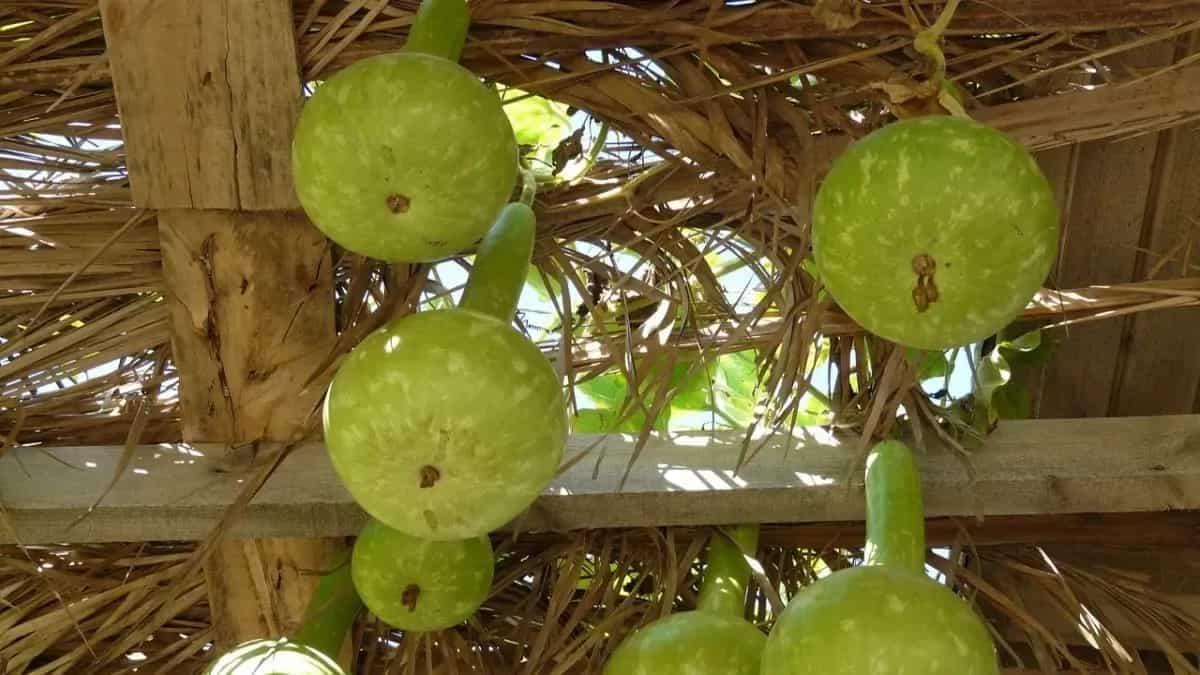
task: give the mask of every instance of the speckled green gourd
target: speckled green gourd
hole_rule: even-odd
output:
[[[481,537],[451,541],[435,541],[408,536],[372,520],[361,531],[354,546],[351,570],[355,586],[368,609],[383,621],[396,628],[408,631],[432,631],[453,627],[471,616],[485,600],[491,588],[494,566],[493,550],[489,538]]]
[[[324,408],[325,441],[336,473],[357,502],[374,518],[411,536],[443,540],[474,538],[501,527],[525,510],[550,482],[558,468],[567,437],[568,417],[558,374],[538,348],[510,325],[511,318],[528,266],[534,228],[533,213],[526,205],[507,205],[477,256],[480,275],[472,273],[460,308],[421,312],[390,322],[364,339],[340,366],[330,386]]]
[[[221,656],[204,671],[205,675],[345,675],[344,670],[331,658],[315,648],[284,639],[260,639],[243,643]]]
[[[483,236],[515,188],[519,158],[515,136],[498,96],[468,70],[448,59],[422,53],[407,51],[367,57],[340,71],[319,86],[301,111],[292,146],[294,181],[299,200],[314,224],[340,246],[372,258],[395,262],[423,262],[444,259],[469,247]]]
[[[823,283],[844,311],[867,330],[895,342],[922,349],[946,349],[978,341],[1001,330],[1019,314],[1045,280],[1057,253],[1058,213],[1052,189],[1030,153],[1003,133],[972,120],[946,116],[930,116],[894,122],[853,143],[834,163],[819,190],[814,204],[812,230],[814,257]]]
[[[919,478],[908,447],[894,440],[876,445],[867,461],[867,564],[835,572],[798,592],[772,628],[763,655],[761,675],[998,675],[999,669],[995,648],[985,624],[964,600],[924,574],[925,539]]]
[[[740,550],[719,534],[715,534],[709,549],[708,562],[696,610],[676,613],[641,628],[620,645],[605,664],[603,675],[758,675],[766,636],[755,626],[744,620],[745,594],[749,579],[749,571]],[[733,528],[731,535],[743,546],[752,550],[757,546],[758,526],[743,525]]]

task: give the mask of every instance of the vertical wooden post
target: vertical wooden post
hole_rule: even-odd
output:
[[[179,372],[184,440],[237,443],[292,439],[303,427],[319,398],[319,392],[301,393],[301,385],[334,345],[335,335],[331,261],[326,239],[299,213],[290,170],[290,141],[302,100],[290,0],[101,0],[101,10],[135,204],[158,211],[167,302],[171,311],[173,355]],[[307,571],[321,569],[340,540],[228,540],[218,547],[205,568],[213,619],[222,648],[250,638],[282,635],[296,628],[317,578]]]

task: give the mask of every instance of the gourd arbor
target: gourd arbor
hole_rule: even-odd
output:
[[[183,438],[210,459],[249,442],[266,457],[308,423],[322,391],[303,388],[311,369],[335,349],[332,266],[325,239],[300,215],[291,187],[287,149],[300,103],[301,67],[295,55],[294,8],[285,3],[111,1],[102,3],[109,69],[120,105],[134,203],[157,213],[176,364],[182,384]],[[933,453],[922,464],[931,517],[988,516],[975,530],[980,540],[1029,541],[1077,537],[1147,541],[1189,533],[1197,498],[1194,356],[1185,350],[1195,330],[1181,320],[1120,318],[1077,331],[1085,358],[1061,359],[1051,365],[1043,417],[1103,417],[1004,422],[976,454],[974,484],[950,455]],[[653,525],[701,525],[749,521],[784,524],[795,541],[819,541],[834,523],[860,521],[863,503],[840,482],[849,472],[846,438],[813,428],[793,439],[777,437],[734,477],[740,434],[653,436],[643,448],[628,438],[573,438],[567,456],[588,448],[606,455],[595,479],[587,461],[567,469],[514,527],[541,530]],[[1140,248],[1169,249],[1176,223],[1186,223],[1191,203],[1178,189],[1192,176],[1192,136],[1169,130],[1114,146],[1073,146],[1197,114],[1198,73],[1191,66],[1133,84],[990,106],[976,115],[1044,154],[1059,193],[1072,195],[1071,237],[1116,241],[1118,253],[1102,262],[1115,273],[1089,278],[1090,251],[1068,246],[1058,283],[1069,290],[1100,282],[1139,280],[1156,265]],[[119,447],[66,448],[56,456],[96,470],[75,475],[36,451],[15,450],[0,461],[23,463],[0,472],[0,491],[21,542],[199,539],[207,535],[261,467],[228,461],[217,475],[204,463],[176,464],[149,445],[122,461]],[[209,584],[218,626],[235,636],[278,633],[295,620],[307,594],[303,575],[363,524],[363,514],[341,489],[318,444],[306,444],[284,458],[209,562]],[[955,27],[962,30],[1083,30],[1196,19],[1181,9],[1101,2],[1057,12],[1018,3],[997,11],[966,7]],[[1134,286],[1045,295],[1025,312],[1030,319],[1080,317],[1162,303],[1194,304],[1195,284],[1183,280],[1168,299],[1162,286]],[[778,6],[745,22],[748,39],[831,38],[804,9]],[[904,35],[908,27],[871,16],[856,30],[871,35]],[[1184,367],[1164,367],[1152,344],[1165,334]],[[840,153],[846,139],[828,134],[813,139],[814,156]],[[852,335],[858,328],[837,314],[824,324],[826,335]],[[119,469],[123,478],[87,518],[74,524]],[[625,462],[640,450],[641,457],[625,480]],[[133,481],[135,468],[153,475],[153,481]]]

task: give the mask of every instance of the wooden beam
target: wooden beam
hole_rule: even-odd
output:
[[[972,112],[975,118],[1005,131],[1032,151],[1037,151],[1089,141],[1125,137],[1178,125],[1200,116],[1200,66],[1191,66],[1140,81],[992,106]]]
[[[301,102],[291,2],[285,0],[184,2],[155,0],[103,0],[101,7],[111,75],[118,102],[134,202],[149,208],[242,209],[252,210],[298,208],[290,167],[290,143]]]
[[[741,436],[733,432],[678,434],[652,437],[622,489],[620,481],[635,444],[627,435],[571,437],[567,457],[591,447],[591,455],[562,472],[529,511],[510,524],[507,530],[559,530],[632,526],[701,525],[747,521],[767,523],[821,523],[862,520],[861,469],[853,469],[854,439],[834,437],[821,429],[803,429],[794,437],[778,436],[767,441],[759,455],[736,476],[732,474]],[[1064,514],[1119,514],[1200,509],[1200,415],[1154,417],[1014,421],[1004,422],[971,457],[978,481],[970,483],[961,460],[944,449],[933,449],[921,459],[928,515],[932,518]],[[119,454],[111,448],[15,449],[0,459],[0,493],[18,535],[25,542],[185,539],[203,538],[225,507],[235,498],[248,474],[228,471],[219,461],[221,446],[164,444],[140,448],[110,496],[89,516],[73,528],[68,527],[99,494],[116,468]],[[233,528],[236,536],[307,537],[353,535],[365,518],[336,477],[322,445],[316,443],[299,446],[285,460]],[[1189,519],[1169,536],[1195,524]],[[63,461],[81,469],[63,472]]]
[[[184,440],[218,442],[209,455],[223,458],[229,445],[291,438],[304,430],[321,392],[299,392],[312,366],[327,357],[335,342],[331,260],[326,239],[297,212],[290,168],[290,141],[302,100],[290,0],[101,0],[101,12],[136,206],[158,209],[165,293],[171,316],[173,354],[179,376]],[[204,569],[219,649],[253,638],[288,634],[298,626],[322,568],[343,541],[328,539],[225,539],[216,545]],[[217,521],[209,520],[204,531],[190,530],[167,517],[158,519],[161,538],[206,538]]]

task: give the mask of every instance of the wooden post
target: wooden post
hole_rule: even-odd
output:
[[[299,212],[290,170],[290,140],[302,101],[290,0],[101,0],[101,11],[112,77],[118,101],[135,205],[158,210],[167,303],[171,311],[173,355],[179,372],[184,440],[241,444],[294,438],[309,418],[321,392],[299,393],[303,382],[334,345],[335,335],[331,261],[326,239]],[[247,639],[285,634],[297,626],[317,577],[307,572],[320,569],[343,541],[337,539],[229,539],[218,546],[205,567],[211,606],[220,649]]]

